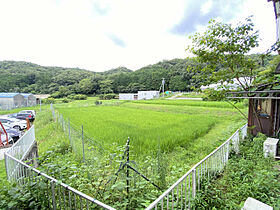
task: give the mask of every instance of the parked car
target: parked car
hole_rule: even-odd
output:
[[[7,133],[13,140],[15,143],[21,136],[21,132],[19,130],[15,129],[14,129],[11,127],[7,125],[3,125],[4,128]],[[0,125],[0,131],[3,133],[5,133],[2,127]]]
[[[22,123],[26,123],[26,118],[29,118],[27,117],[23,117],[19,116],[18,118],[18,113],[13,113],[15,114],[11,114],[4,116],[0,116],[0,118],[5,117],[7,117],[9,120],[14,121],[21,121]]]
[[[2,117],[1,116],[0,121],[5,127],[5,125],[9,126],[13,128],[15,128],[19,130],[22,130],[27,128],[27,123],[26,121],[18,120],[14,120],[10,119],[7,117]]]
[[[15,113],[7,115],[10,119],[11,118],[17,119],[17,114],[19,113]]]
[[[24,120],[29,119],[31,122],[35,120],[33,119],[35,119],[33,115],[29,113],[18,113],[16,118],[19,119]]]
[[[35,117],[34,118],[36,117],[36,113],[35,110],[23,110],[18,113],[26,113],[31,114]]]

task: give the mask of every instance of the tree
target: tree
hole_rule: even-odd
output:
[[[100,82],[100,92],[103,94],[113,93],[112,86],[112,81],[110,80],[104,80]]]
[[[221,82],[221,85],[225,87],[234,82],[233,79],[236,79],[242,90],[249,90],[252,86],[252,82],[258,73],[258,62],[246,55],[252,49],[258,46],[259,42],[259,33],[253,29],[254,25],[250,18],[246,18],[245,23],[240,23],[235,27],[229,24],[218,22],[211,20],[207,29],[203,34],[197,33],[190,37],[193,43],[186,49],[197,57],[198,63],[200,63],[199,68],[195,68],[196,78],[202,81],[204,85]]]
[[[195,35],[191,37],[193,44],[186,49],[197,56],[198,63],[201,63],[200,68],[194,68],[196,73],[196,77],[200,78],[204,83],[206,85],[220,82],[222,88],[228,88],[230,84],[234,82],[234,78],[240,85],[239,89],[245,91],[251,90],[256,87],[261,80],[255,78],[260,75],[263,70],[261,67],[264,63],[264,55],[259,56],[262,62],[260,62],[252,57],[245,55],[248,53],[254,48],[258,46],[259,40],[259,36],[258,31],[254,31],[254,25],[249,17],[245,21],[245,23],[239,23],[235,28],[231,24],[227,24],[211,20],[207,29],[203,34],[196,33]],[[251,105],[254,113],[262,133],[262,126],[255,106]],[[247,117],[238,109],[244,117]],[[253,104],[252,100],[249,101]]]

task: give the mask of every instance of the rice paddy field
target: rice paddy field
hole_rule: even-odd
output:
[[[186,154],[189,156],[185,161],[190,165],[194,164],[209,153],[222,142],[226,140],[235,130],[245,124],[246,120],[242,118],[241,114],[236,110],[228,102],[216,102],[181,100],[165,100],[127,101],[120,101],[114,100],[107,102],[103,100],[103,105],[95,106],[92,99],[89,99],[91,103],[83,101],[82,103],[88,106],[79,106],[78,102],[66,104],[59,104],[55,105],[55,109],[73,124],[77,129],[83,125],[86,134],[107,148],[114,144],[124,146],[129,136],[131,144],[131,153],[137,158],[156,155],[159,149],[173,160]],[[235,105],[246,113],[246,109],[244,103],[239,103]]]

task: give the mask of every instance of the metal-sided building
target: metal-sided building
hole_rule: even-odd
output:
[[[137,100],[138,98],[138,94],[134,93],[120,93],[119,96],[119,100]]]
[[[150,99],[159,98],[159,91],[138,91],[138,100],[146,100]]]
[[[18,93],[0,93],[0,108],[4,110],[8,110],[10,109],[19,107],[24,106],[25,101],[24,96]]]
[[[27,93],[22,93],[20,94],[24,97],[25,103],[24,101],[24,106],[35,106],[36,104],[36,98],[33,94]]]

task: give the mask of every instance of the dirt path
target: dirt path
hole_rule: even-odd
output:
[[[172,99],[170,100],[175,99],[176,99],[176,97],[180,96],[184,93],[179,93],[169,98],[166,99]]]
[[[201,101],[203,99],[201,98],[194,98],[182,97],[178,97],[184,94],[182,93],[178,93],[180,94],[177,94],[169,98],[166,99],[171,100],[197,100]]]

